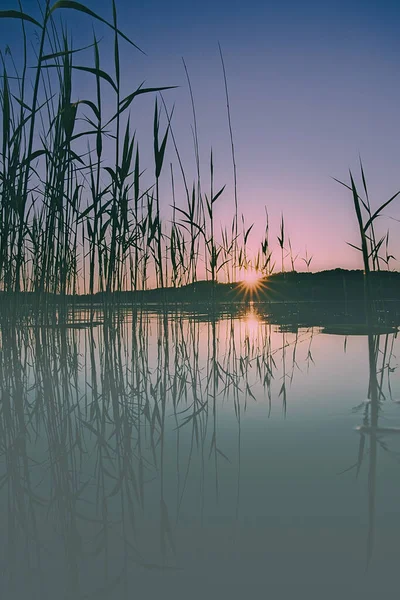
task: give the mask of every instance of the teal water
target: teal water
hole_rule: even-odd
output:
[[[0,588],[3,598],[151,598],[261,598],[376,598],[399,593],[397,572],[400,516],[400,417],[399,340],[392,334],[373,338],[374,362],[370,361],[367,336],[326,335],[318,327],[284,333],[251,310],[240,318],[226,317],[214,322],[191,314],[135,314],[125,309],[111,324],[85,328],[18,326],[2,327],[0,361],[1,429],[0,496]],[[377,373],[377,398],[370,391],[371,372]],[[87,321],[87,313],[74,313],[73,319]]]

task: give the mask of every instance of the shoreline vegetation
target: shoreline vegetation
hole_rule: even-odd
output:
[[[287,328],[303,326],[323,326],[326,333],[361,334],[370,331],[377,333],[391,333],[400,323],[400,272],[382,271],[370,273],[370,288],[372,309],[375,319],[369,329],[367,325],[364,298],[365,274],[360,270],[335,269],[313,273],[299,272],[276,273],[258,282],[252,289],[242,282],[234,283],[215,283],[208,281],[201,281],[177,288],[152,289],[137,291],[117,291],[108,295],[104,293],[60,296],[30,292],[0,293],[0,305],[5,309],[8,316],[13,312],[18,315],[23,308],[42,316],[57,312],[59,317],[45,321],[77,328],[102,324],[108,315],[125,309],[135,311],[192,314],[205,320],[222,318],[227,316],[247,318],[249,314],[261,321],[265,320]],[[83,311],[84,318],[73,313]]]

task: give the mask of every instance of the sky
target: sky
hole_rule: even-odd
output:
[[[333,178],[349,181],[349,169],[359,176],[359,155],[363,161],[373,207],[377,207],[400,189],[400,118],[400,39],[399,35],[400,5],[394,1],[304,1],[288,0],[283,2],[218,0],[200,2],[177,0],[155,0],[139,1],[117,0],[120,27],[147,55],[142,54],[123,44],[123,78],[128,94],[144,80],[148,86],[177,85],[164,95],[169,107],[174,106],[173,128],[186,170],[195,178],[191,104],[182,58],[186,61],[192,85],[197,114],[201,162],[207,187],[210,149],[213,148],[217,188],[226,184],[226,189],[216,205],[217,218],[222,224],[231,216],[233,207],[233,183],[232,162],[223,78],[218,43],[222,48],[227,74],[237,167],[239,212],[244,214],[247,226],[255,223],[248,240],[255,249],[264,230],[266,206],[269,214],[271,239],[275,247],[282,212],[295,255],[299,253],[296,269],[304,270],[305,247],[312,256],[311,270],[340,267],[357,268],[361,266],[361,256],[345,242],[357,243],[357,226],[350,192],[335,182]],[[76,17],[69,11],[63,11],[76,45],[90,43],[92,34],[90,17]],[[142,99],[133,107],[131,120],[138,131],[151,133],[153,104]],[[390,251],[400,259],[400,223],[386,217],[378,224],[382,235],[390,228]],[[16,52],[16,24],[4,20],[0,24],[0,45],[3,50],[7,43]],[[106,70],[112,63],[112,50],[105,26],[95,24],[96,34],[104,37],[101,43],[102,64]],[[86,5],[106,18],[111,18],[111,3],[107,0],[87,0]],[[77,98],[89,93],[92,82],[88,76],[74,92]],[[37,2],[25,0],[23,10],[31,15],[38,15]],[[400,219],[400,199],[385,215]],[[2,8],[19,8],[14,0],[4,0]],[[392,262],[392,268],[400,269],[399,262]],[[146,153],[151,161],[151,148]]]

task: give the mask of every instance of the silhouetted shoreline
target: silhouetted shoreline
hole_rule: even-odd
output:
[[[256,288],[252,289],[240,283],[213,283],[209,281],[201,281],[177,288],[152,289],[141,291],[121,291],[110,294],[100,293],[89,295],[61,296],[24,292],[17,294],[0,293],[0,302],[4,308],[26,307],[31,310],[40,312],[46,307],[65,305],[74,308],[113,306],[118,307],[131,306],[137,309],[152,311],[163,310],[196,313],[206,319],[224,315],[239,316],[247,311],[250,303],[259,316],[273,323],[304,326],[365,323],[364,279],[362,270],[336,269],[314,273],[298,272],[276,273],[262,280]],[[400,325],[400,272],[380,271],[371,274],[372,296],[376,321],[381,324]]]
[[[362,270],[345,270],[340,268],[313,273],[293,271],[273,274],[259,281],[258,286],[251,288],[240,282],[234,283],[222,283],[203,280],[179,287],[169,287],[132,291],[98,292],[94,294],[80,294],[63,296],[44,292],[28,292],[10,293],[0,292],[0,300],[18,299],[28,303],[39,297],[55,301],[61,300],[76,303],[102,304],[111,297],[116,303],[138,303],[142,304],[163,302],[200,304],[213,302],[237,304],[250,301],[274,303],[287,302],[364,302],[364,279]],[[373,301],[381,301],[400,302],[400,273],[393,271],[379,271],[371,273]]]

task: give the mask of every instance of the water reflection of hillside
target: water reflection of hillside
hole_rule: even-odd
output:
[[[300,328],[294,333],[278,331],[253,309],[240,319],[227,315],[218,320],[187,314],[153,314],[120,310],[106,320],[100,313],[93,316],[103,326],[76,328],[55,325],[2,327],[0,365],[2,465],[0,499],[3,517],[1,522],[7,551],[3,553],[5,597],[53,597],[61,582],[67,598],[130,596],[137,573],[180,573],[184,554],[193,553],[197,541],[182,538],[190,514],[196,514],[196,530],[208,531],[210,506],[233,518],[232,532],[239,518],[243,492],[247,496],[247,472],[242,470],[243,426],[249,410],[256,406],[260,424],[273,415],[284,416],[297,406],[296,378],[307,376],[312,386],[315,355],[312,347],[319,332]],[[393,367],[393,336],[386,336],[379,382],[379,403]],[[87,323],[90,314],[84,311],[73,315],[75,323]],[[364,458],[365,431],[361,436],[358,465]],[[375,415],[372,401],[366,419]],[[375,357],[381,356],[374,341]]]

